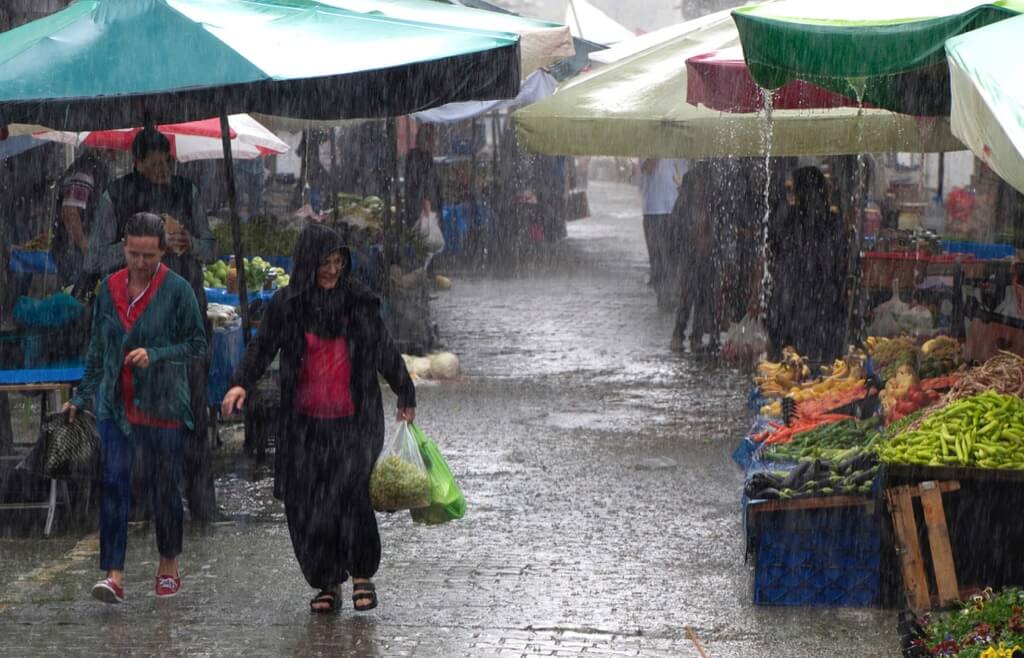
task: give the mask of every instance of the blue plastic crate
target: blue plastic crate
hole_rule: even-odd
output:
[[[874,606],[879,604],[880,582],[880,519],[878,511],[865,506],[762,512],[751,517],[747,532],[754,533],[756,561],[753,602],[759,605],[796,606]]]
[[[1014,245],[993,243],[983,243],[960,241],[952,241],[944,240],[941,243],[946,253],[953,253],[968,254],[983,260],[997,260],[1014,256],[1016,252]]]

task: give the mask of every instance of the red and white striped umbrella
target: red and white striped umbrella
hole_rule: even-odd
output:
[[[219,118],[210,119],[177,124],[158,125],[157,129],[169,138],[172,155],[179,162],[207,159],[221,159],[223,155]],[[229,115],[230,138],[233,159],[250,159],[265,155],[284,153],[289,150],[288,145],[247,114]],[[41,131],[32,133],[36,138],[73,145],[129,151],[133,140],[142,127],[124,129],[76,132],[54,131]]]

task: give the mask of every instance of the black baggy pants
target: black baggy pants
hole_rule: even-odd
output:
[[[369,478],[375,456],[369,439],[356,430],[355,423],[348,419],[316,419],[295,415],[288,464],[282,466],[290,471],[284,496],[286,516],[294,551],[305,579],[314,589],[332,589],[350,577],[371,579],[380,565],[381,547],[376,517],[369,500]]]

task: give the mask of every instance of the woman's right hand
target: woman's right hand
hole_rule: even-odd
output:
[[[224,396],[221,407],[221,414],[226,417],[231,416],[242,410],[247,394],[245,389],[240,386],[233,386]]]

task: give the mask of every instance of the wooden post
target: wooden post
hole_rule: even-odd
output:
[[[927,526],[940,607],[959,600],[959,589],[941,494],[934,481],[920,484],[922,505]]]
[[[922,610],[930,608],[930,599],[926,574],[922,559],[921,548],[918,539],[912,499],[909,487],[899,487],[888,491],[901,568],[908,606],[913,610]]]

